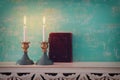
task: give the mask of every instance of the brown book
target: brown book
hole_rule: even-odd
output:
[[[54,62],[72,62],[72,33],[50,33],[49,36],[49,58]]]

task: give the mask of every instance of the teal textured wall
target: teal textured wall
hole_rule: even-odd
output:
[[[23,16],[26,15],[27,17],[27,32],[28,40],[31,41],[28,55],[32,60],[37,61],[40,57],[42,54],[40,46],[40,42],[42,41],[42,17],[46,15],[46,38],[48,38],[49,33],[52,32],[72,32],[73,34],[73,61],[75,62],[80,61],[84,62],[85,61],[89,61],[96,62],[94,61],[104,62],[113,61],[117,62],[120,61],[120,0],[0,0],[0,61],[16,61],[21,58],[22,54],[23,55],[21,47],[21,43],[23,39]]]

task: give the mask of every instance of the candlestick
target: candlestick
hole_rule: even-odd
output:
[[[45,42],[45,20],[46,22],[45,16],[43,16],[43,42]]]
[[[24,16],[24,20],[23,33],[23,41],[26,42],[26,32],[27,34],[26,27],[27,29],[26,24],[26,16]]]
[[[31,42],[22,42],[22,48],[24,53],[21,59],[17,61],[17,63],[15,64],[22,65],[31,65],[35,63],[29,58],[29,57],[27,53],[29,52],[27,51],[29,47],[29,43]]]
[[[54,62],[50,59],[49,58],[47,54],[48,42],[42,42],[41,45],[42,50],[43,54],[40,59],[35,63],[38,65],[52,65],[53,63]]]

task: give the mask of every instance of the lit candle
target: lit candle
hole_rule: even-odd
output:
[[[45,23],[46,19],[45,21],[45,16],[43,16],[43,42],[45,42]]]
[[[23,41],[26,42],[26,16],[24,16],[24,22],[23,33]]]

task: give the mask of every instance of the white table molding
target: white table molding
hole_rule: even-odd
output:
[[[120,80],[120,62],[81,62],[65,63],[54,63],[54,65],[17,65],[13,62],[0,62],[0,80],[91,80],[89,79],[94,80]]]

